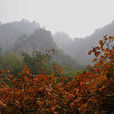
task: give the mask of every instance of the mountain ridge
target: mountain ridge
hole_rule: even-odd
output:
[[[84,38],[76,38],[72,39],[69,35],[64,32],[57,32],[56,34],[52,35],[52,33],[50,31],[40,27],[40,24],[36,22],[30,22],[24,19],[20,21],[11,22],[3,24],[1,22],[0,27],[0,48],[1,46],[4,50],[8,50],[13,48],[17,49],[14,47],[20,48],[20,49],[24,47],[29,48],[27,47],[35,48],[35,45],[38,49],[41,46],[43,48],[42,46],[49,48],[53,44],[52,48],[54,47],[58,50],[62,50],[65,54],[70,56],[73,60],[77,61],[81,64],[87,65],[87,64],[91,63],[92,57],[90,57],[88,56],[88,52],[93,46],[98,45],[98,40],[100,40],[105,34],[114,36],[114,21],[101,28],[95,30],[91,35]],[[21,41],[22,39],[22,41],[20,44],[19,42]],[[25,40],[27,42],[24,44]],[[41,41],[43,43],[38,43]],[[35,39],[34,40],[34,41],[31,40]],[[18,42],[17,44],[15,43]],[[28,44],[26,43],[29,42]],[[36,36],[36,40],[35,38]],[[47,40],[46,38],[47,36]],[[51,43],[49,43],[50,41]],[[22,45],[23,43],[23,47]],[[18,44],[19,43],[19,46]],[[15,47],[14,46],[15,44]],[[47,47],[46,46],[47,44]]]

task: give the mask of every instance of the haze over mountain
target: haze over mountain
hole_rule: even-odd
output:
[[[74,38],[73,40],[67,35],[69,34],[62,33],[58,33],[54,35],[54,40],[59,48],[64,50],[65,52],[66,53],[70,55],[74,60],[78,60],[81,64],[85,64],[86,65],[90,63],[91,61],[90,56],[88,56],[88,51],[93,47],[96,45],[97,45],[98,41],[105,35],[110,35],[114,36],[114,21],[111,21],[113,22],[103,27],[98,29],[91,35],[84,38]]]
[[[30,22],[26,20],[21,20],[23,21],[15,22],[14,22],[3,24],[0,25],[0,47],[5,51],[12,51],[16,53],[20,53],[20,52],[24,51],[28,53],[32,53],[32,51],[38,51],[45,52],[46,49],[55,49],[57,53],[56,54],[54,57],[54,61],[60,64],[65,65],[69,65],[73,66],[73,67],[78,69],[80,67],[79,63],[71,59],[70,55],[64,53],[60,51],[56,45],[57,44],[53,41],[53,37],[51,33],[51,32],[43,28],[41,28],[39,24],[35,22]]]
[[[50,31],[40,27],[40,24],[35,22],[30,22],[26,20],[20,20],[22,21],[11,22],[3,24],[0,24],[0,47],[4,50],[11,50],[15,52],[17,52],[25,50],[29,52],[33,50],[38,50],[43,51],[46,49],[52,49],[52,48],[57,50],[57,57],[54,59],[56,59],[62,63],[67,64],[67,63],[72,64],[74,63],[74,60],[78,65],[81,64],[86,65],[90,63],[92,58],[88,57],[88,52],[93,46],[97,44],[98,40],[107,34],[108,35],[114,35],[114,21],[108,25],[107,25],[102,28],[98,29],[91,35],[85,38],[74,38],[72,41],[72,37],[71,39],[68,34],[61,32],[57,32],[56,34],[52,35]]]
[[[6,23],[4,24],[0,24],[0,47],[2,47],[4,49],[9,49],[13,44],[17,38],[18,37],[22,35],[29,35],[34,32],[34,30],[39,28],[40,26],[39,24],[34,21],[35,22],[30,22],[24,19],[23,20],[16,22],[18,21]]]

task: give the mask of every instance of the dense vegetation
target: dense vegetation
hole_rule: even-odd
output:
[[[42,52],[42,54],[45,54],[45,50],[48,49],[55,49],[56,51],[56,55],[52,57],[54,62],[55,62],[61,65],[73,67],[73,69],[78,69],[76,70],[83,69],[85,68],[77,61],[73,60],[70,56],[71,55],[65,54],[65,52],[58,48],[56,44],[53,39],[53,36],[50,31],[47,30],[43,28],[41,28],[39,24],[35,22],[30,22],[26,20],[23,20],[19,22],[15,22],[3,24],[0,25],[0,40],[1,56],[3,56],[4,60],[4,61],[8,61],[4,59],[6,58],[7,60],[7,55],[8,57],[10,53],[10,58],[14,59],[13,58],[13,55],[18,57],[15,58],[20,58],[22,62],[22,52],[24,52],[30,55],[31,56],[34,51]],[[11,58],[11,54],[13,54],[12,57]],[[13,62],[13,60],[11,60],[12,62]]]
[[[17,56],[13,53],[7,53],[1,52],[2,56],[0,57],[0,61],[3,66],[2,68],[7,70],[1,70],[0,73],[0,111],[3,113],[17,113],[15,114],[22,113],[24,114],[29,113],[50,113],[55,114],[72,113],[76,113],[76,114],[84,112],[87,113],[94,113],[107,112],[109,113],[114,112],[113,105],[114,107],[114,49],[114,37],[108,36],[103,36],[103,40],[99,40],[99,46],[94,47],[90,50],[88,54],[94,54],[94,60],[93,58],[94,65],[89,67],[89,71],[84,71],[76,74],[73,69],[71,73],[67,72],[70,68],[67,70],[66,66],[62,66],[58,65],[58,61],[54,61],[54,57],[55,57],[57,52],[53,49],[48,49],[44,51],[46,52],[41,53],[37,51],[31,53],[23,52],[21,55]],[[4,57],[8,61],[3,62]],[[10,67],[4,64],[7,62]],[[12,71],[15,69],[16,72]],[[11,57],[14,56],[14,59]],[[16,64],[19,63],[19,66]]]

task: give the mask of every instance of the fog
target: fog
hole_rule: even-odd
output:
[[[42,28],[43,26],[47,27],[45,28],[52,31],[52,33],[54,33],[58,31],[62,31],[68,33],[72,38],[75,37],[80,37],[82,38],[87,36],[93,33],[96,29],[104,26],[105,25],[111,23],[114,18],[114,13],[110,13],[113,11],[114,11],[113,3],[114,1],[112,0],[0,0],[0,21],[3,23],[18,20],[24,19],[22,18],[32,21],[34,20],[41,24]]]

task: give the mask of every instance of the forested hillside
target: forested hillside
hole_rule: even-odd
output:
[[[43,53],[41,54],[45,54],[47,53],[46,50],[55,50],[55,52],[56,54],[52,56],[53,63],[56,63],[60,65],[63,65],[63,67],[69,67],[66,69],[74,69],[76,70],[83,69],[85,68],[81,65],[80,65],[78,61],[74,60],[67,54],[57,47],[57,46],[54,40],[53,42],[53,37],[50,31],[49,31],[45,29],[41,28],[39,24],[35,22],[30,22],[26,20],[22,20],[18,22],[14,22],[3,24],[0,25],[0,37],[1,57],[1,68],[10,69],[14,68],[16,66],[16,62],[14,61],[19,61],[19,68],[16,69],[12,72],[22,69],[24,62],[22,59],[22,53],[24,52],[28,54],[30,55],[28,56],[32,56],[32,54],[36,51]],[[13,58],[14,55],[14,60]],[[37,60],[36,61],[37,63]],[[11,62],[8,62],[9,61]]]
[[[0,24],[0,47],[7,50],[12,47],[13,44],[18,37],[22,35],[29,35],[34,32],[34,30],[40,27],[40,25],[38,23],[34,22],[30,22],[24,19],[20,21],[18,21]]]

